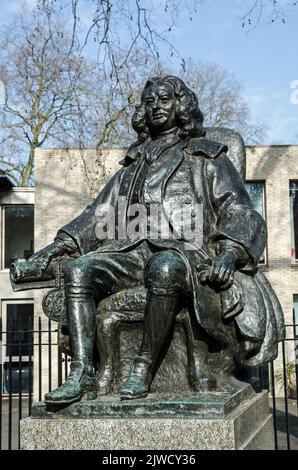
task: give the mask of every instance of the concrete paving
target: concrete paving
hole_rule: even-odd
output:
[[[277,440],[278,450],[285,450],[289,449],[294,450],[298,450],[298,414],[297,401],[292,399],[288,399],[288,418],[287,420],[286,411],[285,400],[282,398],[278,398],[276,401],[276,418],[277,436]],[[289,431],[289,436],[287,440],[287,427]],[[272,412],[272,400],[270,400],[271,410]]]
[[[19,402],[18,398],[12,398],[11,415],[11,433],[9,432],[10,428],[10,407],[8,398],[3,398],[2,403],[2,420],[1,417],[2,436],[0,449],[5,450],[11,449],[13,450],[17,450],[19,445],[19,421],[20,417],[24,418],[29,416],[29,403],[28,399],[22,398],[22,411],[20,416],[19,409]],[[11,434],[11,442],[9,442],[9,434]]]

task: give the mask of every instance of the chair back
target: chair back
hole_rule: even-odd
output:
[[[237,132],[227,128],[215,127],[209,127],[205,128],[206,132],[206,138],[219,142],[228,146],[228,150],[227,155],[234,165],[239,173],[243,181],[245,181],[246,173],[246,151],[244,142],[242,136]]]

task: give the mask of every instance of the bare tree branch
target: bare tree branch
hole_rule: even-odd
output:
[[[239,17],[241,21],[242,25],[246,32],[250,32],[258,26],[262,18],[265,17],[267,21],[273,23],[278,22],[286,23],[287,16],[290,12],[290,8],[298,5],[297,1],[290,1],[286,4],[280,0],[250,0],[250,5],[248,9]]]
[[[5,167],[18,179],[19,185],[28,185],[33,179],[35,150],[43,145],[81,148],[94,147],[99,151],[104,147],[127,146],[134,136],[130,123],[130,118],[144,82],[148,76],[157,75],[167,72],[177,75],[177,70],[169,70],[160,64],[158,44],[160,39],[171,48],[171,43],[156,26],[153,20],[154,10],[144,6],[144,0],[116,0],[112,3],[108,0],[39,0],[40,10],[32,16],[22,15],[0,35],[0,79],[5,85],[5,101],[0,113],[0,152],[10,164]],[[181,76],[196,92],[205,117],[206,125],[232,127],[238,129],[251,144],[260,141],[264,133],[264,125],[251,122],[249,109],[242,97],[241,85],[228,72],[213,65],[194,64],[181,58],[182,68]],[[102,47],[105,55],[95,62],[87,59],[81,48],[86,45],[91,34],[95,34],[95,39]],[[184,0],[168,0],[163,6],[169,16],[169,29],[175,24],[180,6],[184,5]],[[119,46],[117,28],[123,19],[133,24],[130,39],[125,46]],[[79,9],[84,5],[96,5],[91,24],[82,33]],[[65,8],[71,6],[70,14],[75,15],[70,32],[66,27],[63,18],[59,18],[57,11],[59,5]],[[202,3],[194,0],[193,5]]]

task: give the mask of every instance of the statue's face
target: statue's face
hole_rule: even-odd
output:
[[[176,126],[176,100],[172,88],[166,84],[162,85],[153,85],[147,89],[143,99],[145,104],[147,124],[152,134],[157,134],[163,131],[168,130]]]

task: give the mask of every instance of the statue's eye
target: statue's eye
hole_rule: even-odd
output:
[[[154,99],[152,98],[146,98],[145,100],[146,104],[150,104],[154,102]]]
[[[162,96],[160,98],[162,102],[165,102],[170,100],[170,97],[166,95]]]

